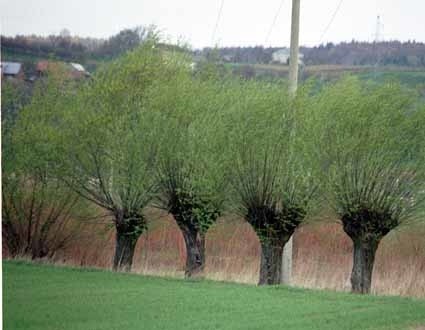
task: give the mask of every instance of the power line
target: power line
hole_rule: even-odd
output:
[[[276,13],[273,20],[268,32],[267,36],[265,40],[265,46],[266,46],[270,37],[277,20],[278,17],[285,2],[285,0],[281,0],[280,4]]]
[[[323,40],[323,38],[331,26],[341,6],[343,2],[343,0],[340,0],[328,24],[322,34],[320,38],[319,44],[321,44]]]
[[[215,25],[212,36],[212,45],[214,46],[215,37],[217,30],[218,26],[222,13],[224,4],[224,0],[222,0],[221,3],[217,17]]]

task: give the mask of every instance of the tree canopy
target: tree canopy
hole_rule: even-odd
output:
[[[339,217],[345,231],[354,242],[354,265],[351,279],[354,292],[369,292],[375,253],[381,239],[390,231],[403,223],[423,217],[425,205],[425,164],[424,160],[425,144],[425,110],[417,104],[415,95],[396,84],[390,83],[378,86],[373,84],[365,85],[353,78],[347,78],[326,88],[310,99],[309,113],[310,125],[304,137],[312,143],[311,153],[316,160],[316,175],[321,181],[322,192],[325,199]]]

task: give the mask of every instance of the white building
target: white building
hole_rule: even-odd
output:
[[[289,64],[290,53],[290,49],[286,48],[282,48],[272,53],[272,60],[274,63]],[[299,57],[298,59],[299,65],[303,65],[303,59],[304,55],[301,53],[299,53]]]
[[[17,62],[1,62],[1,67],[0,65],[1,70],[1,74],[2,76],[15,77],[22,77],[23,75],[22,64]]]

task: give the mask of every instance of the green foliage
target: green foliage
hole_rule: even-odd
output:
[[[320,93],[310,99],[308,107],[309,124],[304,138],[312,143],[311,154],[316,159],[317,169],[317,176],[321,178],[324,196],[343,221],[346,231],[358,233],[352,235],[376,235],[381,237],[404,221],[420,216],[424,209],[425,185],[424,168],[425,134],[425,111],[415,103],[415,95],[392,83],[381,85],[366,85],[353,78],[347,78],[333,85],[325,87]]]
[[[159,186],[159,195],[157,201],[157,205],[173,214],[179,225],[187,227],[203,234],[217,218],[223,209],[225,172],[223,167],[224,157],[215,127],[220,119],[219,114],[224,101],[224,89],[219,81],[198,79],[186,74],[154,88],[150,99],[156,101],[153,107],[167,113],[167,120],[163,127],[165,131],[166,137],[161,148],[157,175]]]
[[[195,64],[194,73],[198,78],[205,81],[210,80],[215,80],[222,79],[225,77],[229,78],[230,72],[226,66],[222,62],[219,55],[218,49],[214,49],[209,52],[205,58],[203,58]]]
[[[154,105],[162,96],[153,92],[157,86],[166,85],[169,80],[176,82],[175,77],[188,75],[190,71],[183,54],[163,51],[157,47],[156,40],[144,41],[141,47],[104,66],[89,80],[76,87],[72,82],[58,80],[56,75],[49,74],[47,80],[41,82],[42,86],[31,104],[23,111],[16,134],[22,138],[27,149],[27,158],[40,162],[40,166],[48,167],[49,174],[63,182],[82,197],[96,204],[112,215],[119,243],[113,267],[130,266],[135,243],[142,232],[146,229],[147,223],[142,209],[149,204],[157,192],[156,170],[160,148],[165,138],[164,129],[168,120],[169,109],[160,109]]]
[[[27,86],[23,82],[19,81],[15,81],[4,79],[1,83],[1,95],[2,123],[5,121],[9,121],[8,125],[11,125],[14,121],[20,109],[29,102],[30,96],[30,92]]]
[[[2,158],[3,172],[7,171],[9,166],[13,166],[14,153],[12,146],[12,134],[15,124],[17,114],[23,106],[18,88],[8,81],[6,80],[2,81],[1,88],[1,116],[2,138],[1,145],[2,143]]]
[[[40,170],[48,172],[51,176],[55,177],[54,171],[57,165],[58,150],[55,149],[57,145],[59,134],[59,126],[62,121],[64,108],[61,106],[71,101],[77,88],[74,82],[64,77],[65,68],[62,64],[51,65],[48,78],[40,80],[36,83],[31,100],[22,110],[19,114],[13,134],[16,142],[22,149],[21,156],[25,164],[30,164],[32,168],[36,168]]]
[[[414,88],[417,86],[425,84],[425,73],[423,70],[419,71],[385,71],[385,68],[381,68],[378,72],[370,72],[360,73],[356,75],[363,80],[370,80],[375,81],[381,83],[387,83],[388,81],[392,81],[397,84],[397,82],[410,88]]]
[[[298,100],[291,100],[279,84],[252,82],[243,82],[239,88],[238,95],[232,95],[238,102],[234,104],[233,119],[228,118],[235,126],[228,138],[229,150],[229,178],[232,188],[232,200],[238,211],[255,229],[261,240],[286,241],[307,214],[314,191],[314,183],[311,176],[310,165],[304,157],[305,148],[302,140],[298,138],[297,131],[303,129],[304,116],[302,109],[298,109]]]
[[[145,42],[146,40],[150,40],[157,37],[156,27],[150,26],[146,28],[142,26],[137,27],[124,29],[115,35],[112,36],[93,51],[93,54],[95,57],[114,58],[127,52],[135,49]]]
[[[51,74],[35,100],[24,112],[20,122],[19,134],[27,141],[28,157],[41,158],[49,163],[52,175],[62,180],[80,195],[112,213],[119,224],[124,227],[126,232],[138,237],[146,225],[142,210],[150,201],[155,193],[154,172],[157,152],[163,135],[162,124],[165,120],[164,114],[154,111],[148,107],[145,96],[151,86],[185,70],[180,59],[164,54],[156,48],[154,41],[148,41],[141,47],[104,67],[89,81],[77,88],[59,84]]]
[[[1,84],[1,115],[2,143],[1,141],[2,149],[2,158],[3,172],[6,172],[13,168],[13,159],[16,158],[15,155],[12,138],[16,123],[16,118],[23,107],[29,102],[30,94],[24,85],[19,82],[10,81],[5,79]]]
[[[4,243],[10,256],[24,255],[32,258],[51,257],[66,245],[70,240],[78,237],[79,220],[88,218],[92,216],[87,204],[52,174],[50,163],[51,157],[44,157],[52,151],[50,135],[47,125],[39,126],[37,120],[45,117],[57,103],[61,89],[64,85],[59,84],[60,71],[57,76],[53,72],[49,81],[40,81],[34,91],[33,99],[25,106],[27,96],[20,94],[19,86],[3,85],[5,92],[2,96],[2,103],[13,108],[13,113],[6,113],[2,123],[2,234]],[[40,148],[40,141],[44,141],[44,148]],[[35,123],[31,122],[36,119]]]

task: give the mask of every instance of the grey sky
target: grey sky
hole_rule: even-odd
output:
[[[121,0],[117,1],[107,0],[0,0],[1,30],[4,35],[27,34],[57,34],[63,28],[69,29],[73,35],[100,37],[107,37],[127,27],[155,24],[173,41],[179,38],[185,40],[195,47],[210,46],[217,43],[221,46],[231,46],[268,45],[280,46],[289,44],[291,0],[285,0],[281,11],[269,40],[266,45],[267,33],[281,0],[264,0],[260,1],[238,0],[224,0],[223,10],[214,42],[212,36],[221,0]],[[382,33],[385,40],[395,39],[425,41],[425,0],[344,0],[331,27],[323,38],[323,42],[330,41],[335,42],[354,39],[359,40],[373,40],[376,27],[376,16],[381,15],[383,26]],[[340,0],[301,0],[302,7],[300,41],[304,46],[318,44],[322,34]]]

